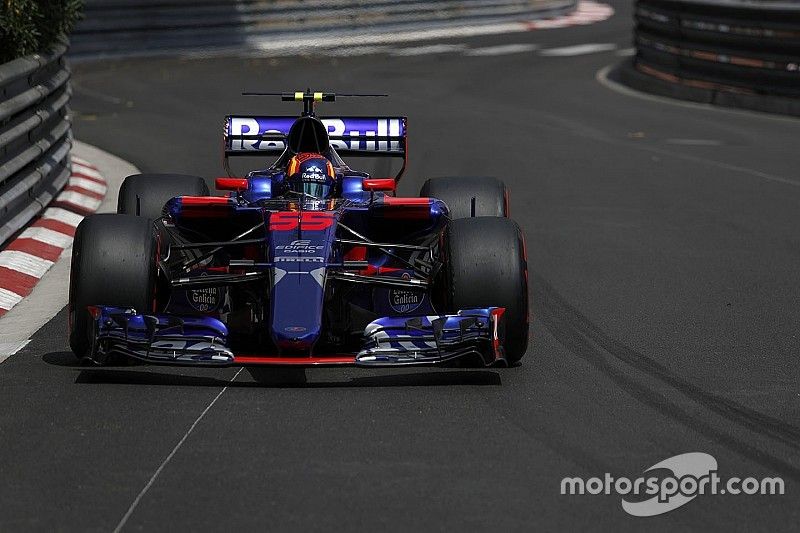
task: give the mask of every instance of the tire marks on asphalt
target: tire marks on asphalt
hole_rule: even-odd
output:
[[[537,304],[537,315],[554,338],[572,353],[591,364],[632,397],[697,432],[758,464],[774,470],[796,481],[800,481],[800,467],[781,458],[774,449],[779,445],[789,452],[785,456],[796,456],[800,448],[800,429],[778,419],[751,409],[736,402],[710,393],[638,351],[610,337],[558,294],[551,284],[535,272],[531,272],[534,300]],[[751,434],[744,438],[727,429],[731,424],[739,431],[750,431],[771,440],[771,446],[758,447],[749,443],[755,441]],[[715,423],[711,413],[724,420],[724,424]],[[705,413],[698,414],[697,409],[686,404],[698,405]],[[721,424],[726,430],[718,429]]]

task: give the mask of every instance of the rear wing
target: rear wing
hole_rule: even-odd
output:
[[[403,164],[395,179],[399,180],[405,171],[407,160],[407,117],[330,117],[319,119],[327,130],[330,144],[338,154],[345,156],[382,157],[395,157],[403,159]],[[267,154],[281,155],[286,147],[286,138],[297,117],[275,116],[226,116],[224,128],[224,155],[226,170],[228,157]]]
[[[330,117],[320,119],[327,129],[331,146],[341,155],[374,157],[385,156],[406,157],[406,117]],[[225,120],[224,141],[225,156],[269,154],[281,154],[286,146],[286,136],[298,117],[234,116],[227,116]]]

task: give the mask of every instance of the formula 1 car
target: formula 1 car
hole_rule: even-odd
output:
[[[228,191],[227,196],[211,196],[203,177],[168,174],[142,174],[126,177],[119,192],[117,213],[88,216],[77,228],[72,255],[69,301],[70,346],[78,358],[98,365],[130,357],[147,363],[221,367],[235,365],[334,365],[389,366],[445,364],[491,366],[517,363],[527,350],[529,325],[526,247],[521,229],[508,216],[508,193],[502,181],[492,178],[434,178],[424,182],[420,197],[397,197],[394,192],[407,163],[406,117],[316,117],[316,102],[336,100],[335,93],[283,93],[283,100],[303,102],[304,110],[300,117],[232,116],[225,117],[224,160],[229,177],[216,178],[216,189]],[[399,157],[403,162],[397,177],[376,179],[348,167],[342,156]],[[229,162],[231,156],[273,154],[279,157],[268,169],[251,171],[245,178],[230,177]]]

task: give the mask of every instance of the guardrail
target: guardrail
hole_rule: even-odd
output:
[[[271,39],[307,38],[341,36],[365,31],[388,32],[410,28],[438,27],[463,23],[470,20],[485,23],[503,20],[539,18],[562,15],[575,9],[578,0],[369,0],[227,0],[86,0],[84,20],[77,25],[72,35],[71,57],[90,56],[145,54],[162,51],[187,50],[214,48],[246,47],[249,43]]]
[[[800,3],[794,2],[728,0],[637,0],[635,8],[636,29],[635,33],[636,55],[632,64],[640,73],[668,82],[702,90],[757,95],[770,95],[793,98],[800,97]]]
[[[7,240],[41,212],[68,181],[70,173],[71,128],[67,112],[71,90],[68,83],[70,72],[65,63],[66,44],[58,44],[52,53],[26,56],[0,65],[0,245]]]

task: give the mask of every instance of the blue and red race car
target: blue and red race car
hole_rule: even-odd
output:
[[[215,187],[229,192],[227,196],[211,196],[202,177],[168,174],[141,174],[127,177],[120,190],[117,213],[89,216],[79,224],[74,243],[69,294],[70,346],[78,358],[98,364],[128,357],[151,363],[201,366],[260,365],[334,365],[389,366],[434,364],[503,365],[518,362],[528,347],[529,322],[526,249],[522,231],[508,216],[508,194],[503,182],[493,178],[459,177],[433,178],[425,182],[419,197],[396,197],[395,187],[405,168],[407,135],[405,117],[316,117],[314,103],[335,100],[334,93],[285,93],[282,99],[304,102],[301,117],[230,116],[225,119],[225,168],[231,155],[276,154],[278,159],[267,169],[254,171],[243,178],[217,178]],[[349,167],[340,156],[402,157],[403,167],[395,178],[374,179]]]

